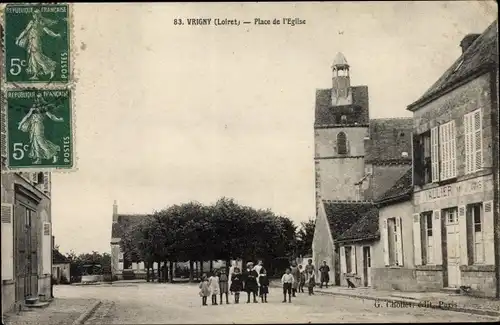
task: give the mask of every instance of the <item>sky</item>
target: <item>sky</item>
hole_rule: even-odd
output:
[[[343,53],[351,67],[351,84],[369,86],[371,118],[412,116],[405,108],[424,93],[461,54],[460,41],[467,33],[481,33],[497,16],[496,3],[484,1],[435,2],[375,2],[202,4],[144,3],[73,4],[73,42],[76,89],[74,97],[76,170],[66,173],[52,173],[52,218],[55,241],[62,252],[109,252],[113,201],[117,200],[119,213],[150,213],[170,205],[192,201],[209,204],[224,196],[233,198],[241,204],[266,209],[288,216],[297,223],[313,218],[315,213],[313,132],[315,89],[331,87],[331,65],[337,52]],[[295,18],[306,20],[302,25],[178,26],[173,23],[177,18],[224,18],[241,20]]]

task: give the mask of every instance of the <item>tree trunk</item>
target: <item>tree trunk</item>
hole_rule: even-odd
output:
[[[192,282],[193,282],[193,262],[191,259],[189,262],[189,281]]]
[[[169,261],[169,274],[170,282],[173,283],[174,281],[174,265],[173,261]]]
[[[195,261],[195,278],[198,280],[200,276],[199,268],[198,263],[199,262]]]
[[[202,260],[200,260],[200,281],[201,279],[202,274],[203,276],[204,270],[204,263],[203,265],[204,261]]]
[[[231,266],[231,259],[229,256],[226,260],[226,264],[225,266],[227,276],[229,274],[229,270]]]
[[[150,282],[150,263],[148,262],[146,262],[146,278],[147,282]]]
[[[168,281],[168,262],[166,259],[164,262],[164,282],[167,283]]]
[[[210,271],[212,274],[213,270],[213,262],[214,261],[210,260]]]

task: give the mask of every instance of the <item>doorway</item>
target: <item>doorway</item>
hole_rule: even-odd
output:
[[[370,247],[368,246],[364,246],[363,249],[363,268],[364,286],[366,287],[370,287],[371,285],[371,258]]]
[[[461,285],[460,258],[460,232],[459,227],[457,209],[449,209],[444,211],[444,215],[446,222],[447,264],[448,283],[448,287],[457,288]]]
[[[36,212],[33,210],[17,202],[14,213],[15,217],[16,235],[15,247],[17,255],[16,258],[16,301],[24,300],[27,298],[38,296],[38,274],[37,243]]]

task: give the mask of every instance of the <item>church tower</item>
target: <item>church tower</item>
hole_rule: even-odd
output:
[[[365,154],[365,138],[368,134],[369,124],[368,87],[364,86],[351,86],[350,67],[343,53],[338,53],[334,59],[332,67],[332,84],[330,89],[318,89],[316,93],[315,141],[316,193],[317,209],[322,200],[343,201],[358,201],[363,199],[359,194],[357,183],[365,174],[364,158]]]
[[[335,58],[332,67],[332,90],[331,94],[332,100],[332,106],[351,105],[352,103],[352,93],[350,87],[350,83],[349,66],[346,59],[342,53],[338,53]]]

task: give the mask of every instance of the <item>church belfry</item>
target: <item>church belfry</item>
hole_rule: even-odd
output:
[[[336,56],[333,63],[332,68],[332,89],[331,94],[332,102],[332,106],[337,106],[352,105],[352,96],[350,84],[350,78],[349,65],[344,55],[339,52]]]

